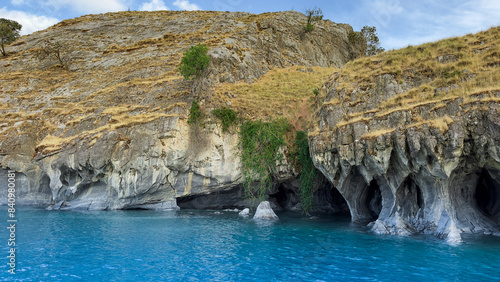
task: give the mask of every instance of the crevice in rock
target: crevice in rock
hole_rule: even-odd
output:
[[[421,189],[412,177],[407,177],[402,183],[398,189],[396,195],[398,206],[398,210],[401,216],[410,220],[418,214],[418,212],[424,208],[424,199],[423,194]]]
[[[380,189],[380,188],[376,180],[372,180],[365,190],[365,191],[363,195],[364,202],[367,209],[372,220],[376,220],[378,217],[382,209],[382,195]]]
[[[493,179],[485,168],[480,173],[474,193],[474,199],[478,209],[487,217],[497,222],[500,218],[500,183]]]

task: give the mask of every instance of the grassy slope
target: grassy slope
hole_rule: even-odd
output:
[[[358,122],[368,122],[373,119],[383,119],[394,112],[412,110],[414,122],[406,127],[419,126],[425,124],[445,131],[452,120],[448,115],[432,119],[425,119],[418,115],[418,107],[429,105],[433,105],[433,111],[441,108],[451,101],[459,98],[463,99],[462,106],[480,102],[473,107],[486,110],[485,103],[493,102],[498,103],[500,99],[491,92],[500,90],[500,27],[496,27],[480,33],[446,39],[436,42],[385,52],[373,57],[366,57],[352,61],[333,74],[334,80],[339,84],[337,89],[344,89],[346,94],[343,99],[339,97],[325,102],[322,106],[335,105],[342,105],[351,110],[346,110],[345,119],[338,122],[336,128],[340,128]],[[376,78],[384,74],[393,75],[400,85],[414,78],[422,78],[428,82],[385,100],[380,101],[375,96],[378,91],[369,91],[374,89],[376,84]],[[386,128],[368,133],[364,138],[373,138],[393,131],[397,128]],[[360,90],[365,94],[352,101],[350,96],[355,89]],[[367,105],[363,111],[352,110],[355,106],[361,104]],[[441,55],[451,59],[442,62],[437,61]],[[321,132],[317,131],[313,135]]]

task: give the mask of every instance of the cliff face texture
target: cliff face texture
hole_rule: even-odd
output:
[[[322,89],[326,98],[319,112],[316,131],[310,134],[311,150],[315,164],[340,192],[348,203],[353,221],[369,223],[377,233],[405,235],[416,233],[434,234],[458,241],[462,232],[500,235],[500,109],[499,57],[500,28],[493,28],[485,32],[389,52],[348,63],[343,69],[335,73]]]
[[[261,77],[272,70],[297,66],[307,67],[307,72],[317,73],[312,67],[338,67],[362,53],[364,46],[352,47],[347,40],[351,26],[324,21],[318,24],[314,32],[306,34],[302,31],[306,18],[301,13],[291,12],[260,14],[209,12],[128,12],[87,16],[62,22],[46,30],[22,37],[6,50],[11,55],[0,59],[0,125],[0,186],[6,189],[7,169],[17,171],[17,203],[50,206],[54,209],[124,209],[131,208],[164,209],[177,208],[177,200],[186,207],[205,208],[241,207],[247,205],[242,199],[238,133],[234,130],[224,134],[215,122],[208,121],[204,128],[189,126],[187,120],[189,104],[197,98],[206,109],[237,102],[244,97],[218,92],[218,88],[229,84],[258,82]],[[212,61],[202,77],[193,82],[180,77],[177,69],[183,52],[193,44],[207,44]],[[279,183],[295,183],[296,176],[290,166],[286,165],[276,173],[276,189],[285,194],[285,188],[279,188]],[[61,67],[55,57],[39,59],[42,49],[56,45],[61,42],[60,56],[66,68]],[[301,74],[302,69],[290,69],[291,73]]]

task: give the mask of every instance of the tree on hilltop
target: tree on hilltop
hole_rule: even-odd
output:
[[[22,27],[22,25],[17,22],[13,20],[9,20],[4,18],[0,18],[0,51],[4,57],[5,55],[6,57],[5,45],[11,44],[13,42],[18,38],[20,37],[20,33],[19,33]]]
[[[307,17],[307,23],[305,27],[304,25],[304,30],[307,34],[307,32],[312,32],[315,28],[313,24],[314,22],[318,22],[322,20],[323,18],[323,13],[321,9],[316,7],[316,8],[306,10],[305,13],[305,14]]]
[[[361,32],[367,43],[366,55],[368,56],[372,56],[385,51],[385,49],[381,47],[380,46],[379,38],[378,37],[376,31],[376,27],[374,26],[364,26],[361,30]]]

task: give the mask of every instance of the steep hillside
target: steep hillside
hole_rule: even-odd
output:
[[[291,115],[297,109],[309,106],[312,93],[334,69],[363,53],[365,46],[352,46],[347,39],[352,27],[323,20],[312,33],[304,33],[305,16],[297,12],[287,12],[259,14],[199,11],[195,12],[157,12],[125,12],[86,16],[62,22],[48,29],[21,38],[6,49],[10,56],[0,58],[0,125],[0,162],[3,168],[19,171],[20,203],[63,204],[69,208],[112,209],[140,207],[173,208],[177,197],[229,189],[239,185],[241,176],[237,132],[221,133],[217,124],[211,123],[201,130],[195,130],[187,124],[188,109],[194,99],[199,100],[206,111],[222,105],[231,105],[249,119]],[[187,82],[177,71],[183,53],[188,47],[200,43],[208,45],[211,62],[200,78]],[[62,43],[61,55],[66,67],[62,67],[57,59],[39,59],[40,52],[47,46],[55,46]],[[284,177],[292,177],[289,170]]]
[[[500,234],[500,125],[500,28],[496,27],[484,32],[384,53],[377,56],[354,60],[333,74],[321,91],[325,100],[319,112],[315,131],[310,134],[311,148],[315,164],[344,196],[350,207],[353,220],[363,222],[374,221],[374,230],[381,233],[406,234],[417,232],[448,234],[454,241],[461,232]]]

